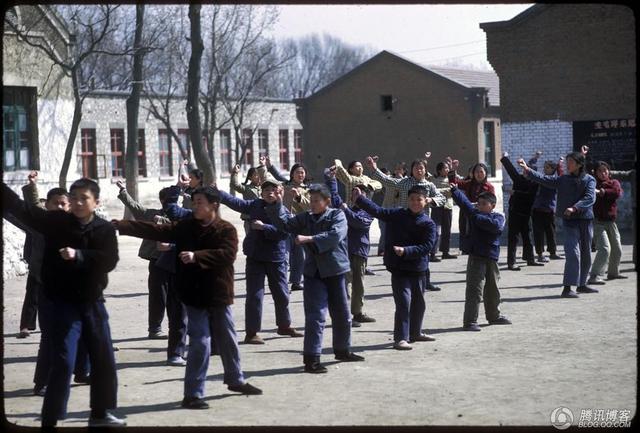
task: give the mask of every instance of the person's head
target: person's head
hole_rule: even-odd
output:
[[[408,207],[411,212],[415,214],[419,213],[423,211],[427,203],[426,199],[428,195],[428,191],[423,187],[419,185],[415,185],[409,189],[408,194]]]
[[[448,163],[444,162],[439,162],[436,167],[436,170],[437,176],[443,177],[447,177],[449,171],[449,167]]]
[[[382,167],[381,166],[380,171],[386,175],[390,175],[391,174],[388,168],[384,167]]]
[[[423,159],[415,159],[411,165],[411,175],[418,180],[421,180],[425,178],[427,174],[427,161]]]
[[[255,186],[260,185],[260,176],[259,171],[254,167],[250,167],[247,173],[247,175],[244,184],[246,185],[250,183]]]
[[[179,196],[180,192],[180,188],[176,186],[167,187],[163,188],[159,191],[159,199],[162,204],[173,203],[177,203]]]
[[[401,162],[397,164],[396,165],[393,172],[394,176],[399,178],[402,177],[406,176],[406,164],[403,162]]]
[[[609,170],[610,172],[610,167],[606,162],[602,161],[597,161],[594,168],[594,172],[598,180],[603,181],[609,180],[610,175]]]
[[[86,221],[86,220],[90,219],[95,210],[99,206],[100,200],[99,201],[100,190],[99,185],[93,180],[86,178],[82,178],[77,180],[71,185],[69,190],[71,211],[76,218]]]
[[[191,169],[189,172],[189,187],[192,188],[196,188],[202,185],[203,174],[202,170],[198,169]]]
[[[196,188],[192,195],[192,202],[193,218],[202,222],[209,222],[218,218],[218,211],[220,199],[216,190],[210,186],[203,186]]]
[[[266,202],[270,204],[275,203],[277,199],[276,196],[277,190],[280,183],[275,180],[269,179],[264,181],[261,185],[261,198]]]
[[[472,175],[474,180],[479,183],[483,183],[486,182],[487,178],[487,171],[488,173],[487,166],[483,163],[478,162],[474,165],[472,169]]]
[[[363,167],[360,161],[356,161],[354,160],[349,163],[348,167],[348,171],[351,175],[356,176],[361,176],[363,173]]]
[[[369,196],[373,192],[373,188],[369,185],[360,184],[356,184],[355,186],[354,184],[354,188],[358,188],[361,192],[367,196]],[[355,201],[355,197],[351,194],[351,202]],[[352,194],[352,190],[348,193]]]
[[[557,164],[553,161],[552,160],[548,160],[544,162],[544,166],[543,170],[545,175],[552,175],[556,172],[557,168]]]
[[[482,213],[491,213],[495,207],[497,202],[496,196],[493,193],[487,191],[481,192],[478,197],[477,204],[477,209]]]
[[[326,185],[320,184],[313,184],[309,186],[310,200],[310,209],[313,214],[321,214],[326,211],[330,204],[330,192]]]
[[[306,176],[307,171],[304,165],[299,163],[295,163],[292,167],[290,171],[290,181],[300,185],[304,183]]]
[[[52,189],[48,191],[47,196],[45,203],[45,208],[50,211],[57,210],[62,210],[68,213],[70,208],[69,194],[66,189],[57,187]]]
[[[585,156],[581,152],[572,152],[566,155],[566,159],[567,169],[569,173],[574,175],[578,175],[585,172]]]

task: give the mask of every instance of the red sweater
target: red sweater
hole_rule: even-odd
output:
[[[595,219],[602,221],[615,221],[617,214],[617,199],[622,195],[622,190],[619,182],[614,179],[610,179],[603,182],[598,179],[597,180],[596,188],[604,190],[604,195],[596,194],[596,201],[593,208]]]
[[[466,196],[472,203],[476,203],[478,199],[479,194],[486,191],[490,192],[495,195],[495,191],[494,187],[491,183],[487,181],[479,183],[474,179],[465,180],[461,180],[456,177],[449,177],[450,182],[455,183],[460,189],[464,191]]]

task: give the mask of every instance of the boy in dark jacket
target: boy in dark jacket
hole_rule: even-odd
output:
[[[527,266],[544,266],[534,260],[533,247],[529,234],[530,228],[530,220],[532,208],[538,188],[538,184],[525,178],[520,172],[519,174],[508,157],[508,153],[504,152],[500,161],[511,179],[513,184],[509,202],[508,227],[508,254],[507,259],[508,269],[514,271],[519,271],[521,268],[515,264],[516,260],[516,252],[519,234],[522,239],[523,245],[523,259],[527,261]]]
[[[45,294],[52,300],[54,321],[52,330],[53,350],[53,363],[42,409],[42,427],[56,426],[58,420],[65,418],[70,388],[70,382],[80,338],[86,343],[91,358],[91,409],[90,426],[121,425],[126,423],[106,411],[116,407],[117,385],[115,362],[107,314],[102,294],[108,283],[107,273],[114,269],[118,260],[118,247],[114,229],[108,222],[94,215],[99,202],[99,186],[93,180],[81,179],[72,184],[70,188],[71,213],[60,211],[47,211],[34,207],[27,207],[10,188],[3,184],[3,204],[5,209],[29,226],[43,234],[46,243],[42,266],[42,278],[45,283]]]
[[[277,334],[301,338],[303,334],[291,327],[291,317],[289,309],[289,292],[287,282],[287,267],[286,263],[287,245],[289,234],[278,229],[267,215],[265,208],[268,204],[273,204],[276,200],[275,193],[280,183],[272,178],[263,182],[260,186],[261,198],[253,200],[245,200],[237,198],[223,191],[218,191],[222,203],[247,217],[245,227],[249,229],[243,243],[243,252],[247,256],[246,267],[247,290],[245,306],[245,325],[246,335],[244,342],[248,344],[264,344],[264,340],[257,334],[261,329],[262,313],[265,284],[263,284],[266,276],[275,306]]]
[[[355,204],[351,207],[344,203],[338,193],[338,187],[335,174],[336,168],[325,169],[325,181],[331,194],[332,207],[343,210],[347,219],[348,226],[347,241],[351,271],[347,275],[347,284],[350,289],[352,321],[352,326],[357,327],[362,323],[375,322],[375,319],[363,313],[364,297],[364,280],[368,255],[370,250],[369,231],[373,218],[365,211],[361,209]],[[372,191],[368,186],[356,183],[355,186],[362,192],[366,193]],[[346,192],[350,194],[351,190]]]
[[[181,298],[187,309],[190,343],[185,374],[184,395],[182,407],[190,409],[205,409],[209,407],[204,398],[204,386],[209,362],[211,329],[219,348],[224,370],[224,381],[229,390],[249,394],[261,394],[262,391],[245,382],[240,365],[240,358],[232,315],[234,273],[233,264],[236,257],[238,240],[236,231],[232,224],[221,219],[218,212],[219,198],[213,187],[200,187],[193,192],[193,218],[167,224],[131,221],[111,221],[122,235],[129,235],[158,241],[175,243],[178,256],[176,263],[176,284]]]
[[[557,191],[553,188],[549,188],[543,185],[539,185],[532,207],[533,236],[537,258],[537,262],[546,263],[549,259],[556,260],[562,259],[557,253],[556,239],[555,232],[556,228],[555,221],[555,215],[557,195]],[[563,158],[560,158],[557,164],[550,160],[544,161],[543,171],[545,175],[551,176],[556,174],[560,176],[563,174],[562,165]],[[549,254],[549,258],[543,256],[545,236]],[[533,171],[538,169],[534,166],[532,166]]]
[[[408,190],[408,208],[385,209],[376,205],[361,194],[357,188],[353,190],[356,205],[371,215],[384,221],[386,226],[384,254],[384,263],[387,269],[392,275],[392,288],[396,308],[394,326],[394,348],[398,350],[412,350],[411,341],[434,341],[434,338],[422,333],[422,324],[426,307],[424,298],[427,282],[428,258],[436,237],[435,223],[425,214],[424,209],[427,203],[428,191],[421,186],[417,185]]]
[[[166,308],[169,330],[167,352],[167,365],[176,366],[183,366],[187,364],[183,357],[186,347],[187,322],[186,309],[179,299],[175,286],[175,268],[163,264],[175,265],[175,247],[169,244],[156,243],[155,241],[144,239],[139,248],[138,257],[149,261],[148,288],[149,292],[148,325],[149,339],[163,339],[168,338],[161,331],[161,324]],[[170,222],[163,209],[149,209],[134,200],[128,193],[124,182],[119,180],[116,184],[120,190],[117,198],[128,208],[135,219],[139,221],[157,221]],[[179,195],[179,187],[167,187],[159,191],[159,198],[163,208],[168,204],[177,202]]]
[[[496,196],[489,192],[483,192],[478,195],[477,206],[473,205],[462,191],[452,184],[452,196],[456,204],[469,215],[470,230],[465,247],[469,253],[466,276],[465,309],[463,319],[463,329],[469,331],[481,331],[477,322],[480,302],[484,299],[485,315],[490,325],[512,324],[507,318],[501,315],[499,310],[500,296],[497,284],[500,276],[497,264],[500,251],[500,236],[504,227],[505,220],[503,215],[494,211],[496,204]]]

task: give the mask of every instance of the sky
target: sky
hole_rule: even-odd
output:
[[[313,33],[327,33],[352,44],[369,46],[375,54],[382,50],[392,51],[415,62],[427,65],[443,65],[484,69],[492,68],[486,59],[486,35],[479,27],[479,23],[509,20],[528,8],[533,4],[444,5],[366,5],[280,5],[280,18],[273,31],[275,37],[297,37]]]

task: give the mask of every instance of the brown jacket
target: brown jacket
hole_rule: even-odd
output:
[[[177,254],[184,251],[190,251],[194,252],[196,263],[184,264],[178,257],[176,264],[176,285],[181,299],[184,304],[195,307],[202,308],[232,304],[234,296],[234,271],[233,264],[235,260],[238,248],[238,241],[237,232],[233,225],[226,221],[219,219],[205,228],[196,219],[188,219],[160,225],[149,222],[133,221],[118,221],[118,230],[121,235],[129,235],[157,241],[175,243]]]

